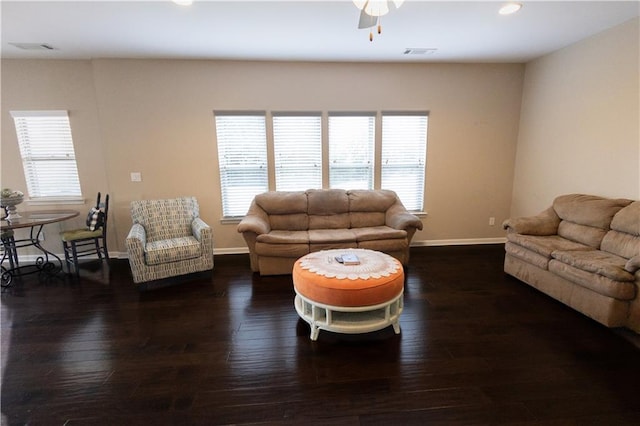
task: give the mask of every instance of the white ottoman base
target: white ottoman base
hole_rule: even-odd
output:
[[[399,319],[403,309],[403,290],[391,300],[381,304],[369,306],[345,307],[326,305],[311,300],[303,296],[296,291],[296,296],[294,302],[295,308],[301,318],[311,325],[310,339],[316,341],[320,330],[349,334],[354,334],[370,332],[380,330],[392,325],[396,334],[400,333]]]

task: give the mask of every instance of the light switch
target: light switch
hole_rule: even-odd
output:
[[[142,181],[141,174],[140,172],[131,172],[130,174],[132,183],[133,182],[140,182]]]

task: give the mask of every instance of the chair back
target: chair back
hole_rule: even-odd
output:
[[[100,201],[101,199],[101,194],[99,191],[97,195],[96,206],[97,208],[101,208],[104,213],[104,222],[102,228],[102,235],[106,238],[108,218],[109,202],[109,194],[105,195],[104,203],[102,205]]]
[[[136,200],[131,202],[131,214],[133,223],[140,223],[145,229],[147,242],[183,237],[192,235],[192,230],[191,226],[194,219],[199,217],[199,206],[195,197],[180,197],[182,198],[151,200]]]

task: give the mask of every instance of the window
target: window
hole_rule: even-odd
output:
[[[330,112],[325,116],[319,112],[272,112],[268,123],[266,112],[215,112],[223,210],[223,217],[231,219],[245,215],[255,195],[269,190],[288,191],[302,191],[313,188],[368,189],[389,189],[395,191],[407,209],[416,212],[424,210],[428,112]],[[378,113],[382,121],[375,123]]]
[[[321,114],[286,114],[273,114],[273,127],[275,166],[275,176],[276,190],[285,191],[303,190],[322,187],[322,145]]]
[[[373,189],[375,129],[375,115],[371,113],[366,115],[338,114],[331,114],[328,121],[329,129],[328,141],[329,149],[329,182],[330,188],[354,189]]]
[[[382,113],[381,188],[394,190],[408,210],[419,211],[423,208],[428,117],[426,113],[406,114],[400,114]]]
[[[268,176],[265,113],[234,114],[230,113],[216,113],[215,117],[219,160],[220,166],[223,215],[227,217],[236,217],[245,215],[255,195],[268,190]]]
[[[41,199],[45,198],[66,200],[82,198],[69,119],[67,111],[12,111],[11,114],[14,119],[16,130],[29,196],[33,199]]]

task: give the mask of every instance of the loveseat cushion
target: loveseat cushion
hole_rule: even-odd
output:
[[[633,201],[626,199],[610,199],[597,196],[581,194],[568,194],[556,198],[553,203],[553,208],[562,220],[567,220],[573,223],[599,228],[607,230],[615,214],[621,209],[629,204]]]
[[[601,245],[602,250],[609,252],[628,259],[640,255],[640,201],[636,201],[628,206],[620,210],[614,217],[611,223],[611,229],[604,238]]]
[[[566,239],[556,235],[552,236],[539,236],[525,235],[514,233],[508,233],[507,236],[508,241],[530,250],[551,260],[551,254],[557,250],[579,250],[584,251],[593,249],[592,247]]]
[[[201,244],[194,236],[189,236],[148,242],[145,247],[145,261],[147,265],[156,265],[185,260],[199,257],[202,253],[201,248]]]
[[[634,281],[634,276],[624,269],[627,259],[610,253],[599,250],[593,250],[589,251],[557,251],[553,252],[552,257],[575,268],[606,277],[615,281],[628,282]]]
[[[611,278],[581,269],[572,266],[559,260],[554,259],[549,262],[549,271],[565,279],[578,285],[589,289],[599,294],[621,300],[633,300],[636,296],[636,286],[634,282],[612,280]]]
[[[278,230],[274,230],[266,234],[262,234],[257,236],[256,240],[257,242],[273,244],[308,244],[309,240],[309,236],[307,231],[296,231]]]

